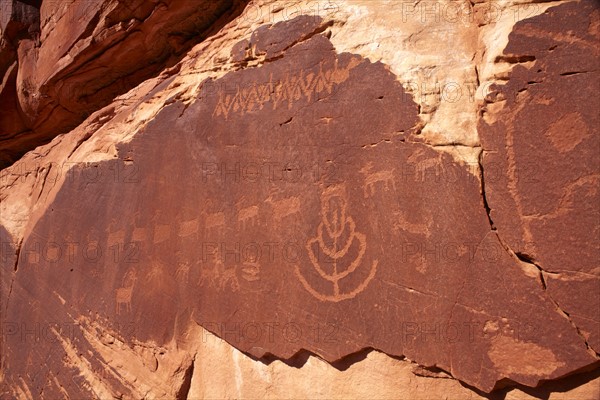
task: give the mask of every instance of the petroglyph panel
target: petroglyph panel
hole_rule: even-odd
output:
[[[540,268],[555,274],[546,274],[547,292],[571,318],[586,339],[586,343],[596,352],[600,352],[600,277],[598,263],[600,256],[599,226],[600,216],[600,159],[599,108],[600,72],[598,68],[600,50],[596,44],[600,39],[598,2],[585,2],[564,4],[530,20],[522,21],[513,32],[504,53],[516,57],[526,55],[536,61],[532,68],[515,67],[506,85],[493,87],[488,96],[484,110],[488,118],[480,118],[479,129],[485,151],[482,160],[490,216],[507,246],[524,259],[533,262]],[[565,46],[561,39],[546,41],[550,37],[562,38],[566,29],[570,32],[570,45]],[[493,112],[494,99],[499,95],[506,100],[501,109]],[[578,275],[582,280],[574,286],[567,276]],[[576,22],[575,14],[580,16],[582,22]]]
[[[285,107],[290,110],[294,103],[300,100],[312,101],[322,95],[331,95],[336,87],[348,79],[350,72],[359,62],[359,58],[354,58],[346,65],[340,68],[337,58],[332,66],[328,66],[324,63],[319,63],[317,68],[310,70],[301,69],[295,73],[287,72],[277,80],[271,75],[268,82],[253,82],[247,85],[242,85],[237,87],[235,94],[231,95],[221,92],[213,114],[216,117],[222,116],[226,119],[233,113],[245,114],[256,110],[261,111],[269,104],[268,110],[275,110],[279,107]]]
[[[314,26],[298,35],[276,58],[262,64],[230,72],[211,83],[226,89],[215,93],[200,90],[197,98],[185,103],[176,99],[164,107],[128,143],[120,143],[116,152],[119,163],[134,155],[139,181],[131,186],[105,182],[84,185],[84,167],[78,165],[56,194],[51,213],[43,214],[21,246],[20,269],[12,294],[8,317],[33,314],[30,303],[17,301],[31,289],[61,288],[60,296],[50,295],[35,316],[62,306],[63,301],[79,315],[94,314],[107,327],[120,332],[124,343],[142,342],[165,343],[185,339],[185,324],[191,321],[204,326],[286,326],[292,321],[299,334],[291,337],[230,335],[224,339],[241,350],[258,358],[268,354],[287,359],[303,348],[333,362],[367,347],[450,371],[454,377],[486,391],[505,378],[532,386],[541,380],[560,377],[596,362],[579,334],[548,298],[536,274],[524,271],[522,263],[506,250],[490,223],[483,198],[481,178],[446,154],[421,142],[419,108],[386,65],[347,53],[337,54],[325,34],[314,33]],[[33,267],[26,261],[37,236],[64,243],[74,237],[86,237],[94,250],[119,240],[139,244],[139,257],[106,260],[106,253],[89,252],[80,260],[53,263],[43,258]],[[236,165],[249,163],[297,165],[300,179],[236,179]],[[564,206],[584,201],[580,193],[593,193],[594,174],[589,172],[584,180],[559,187]],[[318,324],[335,327],[335,340],[315,342],[307,333]],[[523,358],[526,373],[517,365],[506,364],[505,353],[535,351],[535,355]],[[573,154],[548,126],[548,143],[557,154]],[[95,168],[105,177],[114,169],[114,161],[100,161]],[[79,212],[81,204],[98,204],[94,214]],[[220,165],[220,174],[207,174],[205,165]],[[494,334],[494,320],[512,328]],[[134,323],[135,332],[119,330],[117,324]],[[57,225],[56,215],[70,215]],[[543,376],[530,371],[545,367]],[[566,287],[555,279],[549,285]],[[253,40],[264,40],[259,30]],[[576,149],[590,140],[586,135]]]
[[[347,201],[345,187],[341,185],[328,187],[321,195],[321,212],[322,220],[317,229],[317,236],[307,241],[306,247],[311,265],[321,278],[332,283],[334,293],[330,294],[319,293],[306,279],[297,266],[295,272],[305,289],[320,301],[328,301],[337,302],[354,297],[363,291],[375,275],[378,261],[374,260],[367,276],[355,284],[355,289],[345,292],[340,289],[340,281],[344,278],[353,274],[362,264],[367,244],[367,237],[356,230],[356,224],[351,216],[347,214]],[[326,273],[321,263],[331,263],[331,270]],[[354,256],[346,258],[349,254]]]

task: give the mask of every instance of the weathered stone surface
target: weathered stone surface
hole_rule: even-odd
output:
[[[12,12],[3,13],[3,18],[10,16],[7,30],[3,27],[3,37],[11,39],[18,64],[18,75],[8,82],[9,90],[16,90],[18,106],[0,114],[0,133],[5,159],[0,167],[5,167],[26,152],[75,127],[94,111],[110,103],[114,98],[179,61],[191,47],[240,12],[242,0],[200,1],[172,0],[159,2],[135,1],[122,2],[77,0],[72,2],[46,0],[34,7],[17,0],[3,0],[3,7]],[[37,31],[24,36],[21,32],[33,29],[30,14],[35,14]],[[23,121],[15,126],[13,121]]]
[[[600,103],[597,94],[600,89],[599,52],[597,44],[600,40],[600,9],[596,1],[566,4],[551,8],[542,15],[518,23],[511,34],[504,58],[517,64],[508,77],[508,82],[490,93],[488,110],[484,111],[480,127],[484,151],[483,162],[486,193],[492,221],[505,244],[526,262],[533,263],[541,269],[548,293],[578,330],[589,346],[596,352],[600,352],[600,224],[600,191],[600,136],[598,132]]]
[[[41,0],[3,0],[0,4],[2,13],[0,16],[0,30],[4,39],[16,43],[21,39],[26,38],[30,38],[39,33],[40,24],[39,11]]]
[[[403,399],[428,400],[435,399],[449,399],[472,400],[477,399],[500,400],[533,400],[542,398],[552,400],[596,399],[600,390],[600,382],[597,372],[581,374],[549,383],[535,389],[523,387],[515,388],[507,387],[488,395],[476,392],[452,379],[448,379],[438,372],[425,370],[406,360],[398,360],[376,351],[360,352],[339,370],[316,357],[303,354],[288,364],[278,360],[266,365],[254,361],[204,330],[199,330],[198,354],[204,355],[196,359],[189,395],[189,399],[204,398],[279,398],[342,399],[354,398]]]
[[[597,355],[589,350],[581,333],[556,305],[567,308],[550,279],[530,263],[523,263],[507,245],[495,196],[488,154],[484,154],[485,198],[479,170],[476,126],[478,105],[467,98],[456,104],[421,96],[406,77],[423,76],[425,80],[458,75],[480,86],[509,76],[509,85],[518,70],[501,77],[494,61],[504,48],[515,20],[499,19],[493,31],[482,27],[482,50],[472,38],[482,21],[463,29],[455,23],[422,22],[422,13],[409,9],[419,19],[402,26],[399,42],[386,29],[405,18],[399,5],[351,1],[332,15],[326,11],[290,20],[288,11],[273,3],[257,5],[261,18],[242,17],[191,51],[185,60],[88,117],[79,127],[28,154],[0,174],[2,361],[3,397],[148,398],[264,397],[343,398],[481,398],[483,391],[497,390],[487,398],[595,398],[598,392]],[[460,45],[443,66],[435,66],[440,32],[423,27],[440,26]],[[561,273],[560,289],[577,290],[594,281],[568,280]],[[489,103],[479,128],[483,135],[494,112],[502,112]],[[486,133],[484,150],[491,150],[489,138],[506,137],[506,131],[497,126],[496,136]],[[554,18],[564,15],[549,4],[536,9]],[[397,49],[418,58],[407,62],[390,55]],[[408,68],[409,62],[420,63],[434,74]],[[490,207],[495,230],[491,228],[484,199]],[[501,388],[516,383],[540,388]],[[575,300],[585,316],[594,311]],[[287,22],[269,25],[274,14]],[[543,384],[575,372],[584,374]],[[231,343],[218,342],[205,328]],[[440,122],[459,109],[458,117]]]
[[[0,96],[2,103],[0,110],[0,143],[2,143],[2,151],[0,155],[0,168],[3,168],[18,159],[18,155],[5,144],[7,140],[13,140],[15,136],[28,130],[19,102],[16,87],[18,67],[17,49],[20,41],[29,40],[38,36],[40,31],[39,8],[39,1],[2,0],[0,4]]]

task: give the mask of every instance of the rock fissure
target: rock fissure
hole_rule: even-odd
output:
[[[540,282],[541,286],[548,297],[555,307],[558,313],[567,319],[572,326],[585,343],[587,349],[594,353],[596,357],[600,354],[590,347],[586,337],[582,334],[580,328],[573,322],[568,313],[563,310],[550,294],[547,289],[547,285],[545,281],[544,275],[546,272],[541,266],[533,261],[529,256],[513,251],[501,237],[495,226],[491,217],[490,210],[485,193],[485,187],[483,171],[483,166],[481,163],[482,152],[480,156],[481,184],[482,199],[488,218],[490,224],[491,230],[495,232],[500,242],[505,250],[519,261],[530,265],[534,267],[538,270]]]
[[[523,254],[514,252],[510,250],[520,261],[526,263],[535,267],[539,271],[539,275],[541,282],[543,288],[549,299],[553,304],[559,314],[566,318],[584,342],[586,347],[591,354],[600,359],[600,354],[591,347],[587,339],[580,329],[571,318],[569,313],[562,309],[558,302],[553,298],[553,296],[549,293],[544,275],[548,273],[537,263],[528,256]]]
[[[190,364],[184,372],[181,386],[177,392],[176,396],[176,400],[188,400],[190,391],[192,384],[192,380],[194,373],[197,354],[195,354],[190,363]]]

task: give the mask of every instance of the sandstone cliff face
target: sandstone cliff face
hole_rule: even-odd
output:
[[[0,71],[4,74],[0,120],[7,161],[61,133],[0,172],[2,359],[2,395],[7,398],[419,398],[591,399],[599,397],[599,222],[598,49],[600,9],[595,1],[418,3],[371,1],[307,2],[251,2],[245,6],[237,2],[99,3],[10,2],[3,14]]]
[[[93,112],[109,104],[115,96],[123,93],[166,68],[172,66],[194,45],[210,34],[241,10],[241,1],[163,1],[159,2],[137,1],[97,1],[77,0],[73,2],[5,0],[3,4],[0,75],[3,79],[2,93],[7,105],[0,116],[1,139],[4,152],[0,167],[4,167],[26,152],[75,127]]]

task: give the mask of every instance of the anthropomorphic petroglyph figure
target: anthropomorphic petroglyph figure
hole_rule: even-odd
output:
[[[186,261],[187,262],[180,262],[176,271],[175,274],[176,279],[181,282],[186,283],[188,282],[189,273],[190,269],[190,263]]]
[[[363,265],[363,258],[365,254],[367,242],[366,235],[356,230],[356,225],[352,217],[348,214],[347,197],[344,185],[338,185],[327,188],[321,195],[321,215],[322,219],[317,229],[317,236],[308,240],[306,247],[311,265],[319,276],[325,281],[330,282],[333,286],[333,294],[325,294],[314,288],[301,273],[299,266],[295,266],[295,273],[306,290],[319,300],[336,302],[351,298],[363,291],[375,275],[378,261],[374,260],[371,265],[369,274],[352,290],[343,292],[340,286],[340,281],[348,276],[352,276],[354,272]],[[333,268],[328,272],[322,267],[322,259],[325,257],[329,258]]]
[[[382,183],[385,190],[389,190],[390,186],[395,189],[394,170],[387,170],[372,172],[373,164],[369,161],[360,171],[365,177],[364,190],[364,194],[365,198],[375,195],[376,188],[378,183]]]
[[[198,282],[199,285],[207,285],[221,291],[225,290],[228,286],[233,291],[238,291],[240,287],[235,268],[226,268],[222,260],[218,257],[216,257],[213,263],[204,266],[200,271],[200,278]]]
[[[216,267],[220,268],[219,283],[219,290],[225,290],[228,286],[232,291],[237,292],[240,288],[240,287],[236,272],[236,268],[226,268],[222,263]]]
[[[199,286],[203,286],[206,285],[215,287],[214,286],[216,271],[214,263],[209,265],[204,265],[200,267],[200,273],[198,283]]]
[[[119,314],[121,313],[122,305],[124,305],[127,312],[131,312],[131,303],[133,290],[137,279],[135,270],[131,270],[124,276],[122,284],[124,286],[116,289],[116,313]]]

